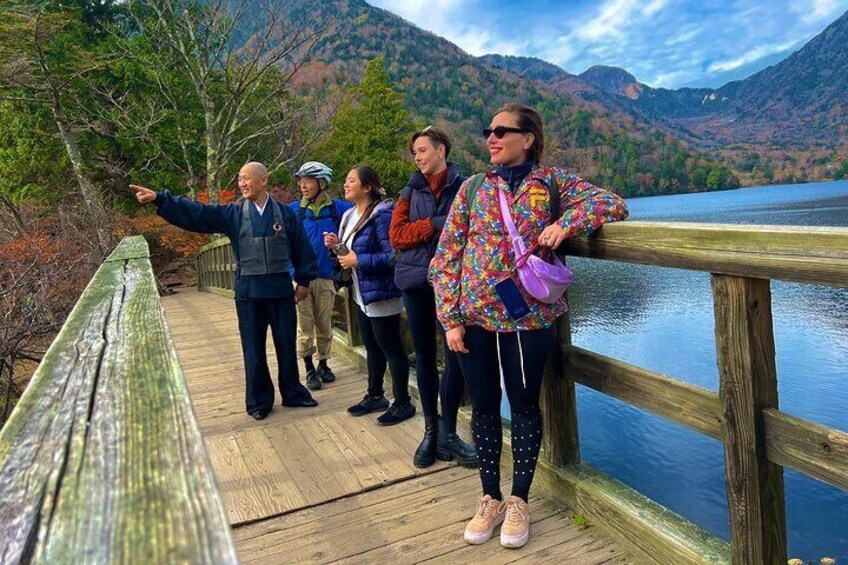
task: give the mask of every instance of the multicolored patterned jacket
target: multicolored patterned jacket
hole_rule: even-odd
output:
[[[567,310],[565,297],[553,304],[543,304],[525,292],[514,269],[515,256],[500,217],[497,190],[503,190],[510,195],[510,209],[520,234],[528,246],[533,244],[544,229],[551,223],[549,195],[546,181],[559,188],[562,214],[560,222],[568,237],[591,234],[605,222],[625,219],[629,213],[622,197],[598,187],[563,169],[536,166],[513,192],[506,181],[490,170],[470,204],[468,200],[468,188],[474,177],[469,178],[459,190],[444,227],[429,273],[436,295],[437,317],[446,330],[462,325],[475,325],[491,331],[508,332],[542,328],[552,325],[556,318]],[[517,321],[509,317],[494,288],[496,284],[510,276],[514,279],[530,308],[530,313]]]

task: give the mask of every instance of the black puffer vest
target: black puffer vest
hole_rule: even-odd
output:
[[[425,219],[432,220],[436,232],[432,238],[413,249],[399,251],[395,268],[395,283],[402,290],[426,287],[428,283],[427,276],[430,262],[434,256],[444,222],[460,186],[464,183],[466,177],[460,175],[453,163],[448,163],[446,184],[441,193],[438,201],[428,185],[423,174],[418,170],[412,175],[408,184],[402,191],[400,197],[409,203],[410,223]]]

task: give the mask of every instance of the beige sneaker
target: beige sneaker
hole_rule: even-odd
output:
[[[486,495],[478,500],[476,514],[467,525],[464,534],[464,538],[467,543],[475,545],[482,544],[490,539],[495,528],[503,522],[504,518],[504,511],[499,508],[504,504],[488,495]]]
[[[530,533],[529,505],[520,498],[516,496],[510,496],[497,509],[505,515],[500,535],[501,545],[508,548],[519,548],[524,546],[529,539]]]

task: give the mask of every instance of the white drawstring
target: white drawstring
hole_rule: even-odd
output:
[[[526,389],[526,381],[524,367],[523,352],[520,335],[520,331],[518,331],[517,334],[520,358],[520,363],[522,376],[522,380],[523,388]]]
[[[526,389],[526,380],[524,367],[523,350],[520,337],[520,330],[517,334],[518,344],[520,359],[520,364],[523,388]],[[505,379],[504,372],[502,365],[500,345],[500,332],[496,332],[496,340],[499,370],[502,381]]]
[[[498,363],[500,376],[502,383],[504,380],[504,373],[502,365],[501,356],[500,345],[499,341],[500,333],[496,331],[496,341],[497,349]]]

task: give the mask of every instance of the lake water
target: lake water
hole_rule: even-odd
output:
[[[712,390],[718,391],[712,295],[708,273],[570,258],[577,279],[570,293],[573,342],[578,346]],[[578,385],[579,432],[583,459],[725,540],[729,540],[723,449],[718,441]],[[773,308],[780,404],[784,412],[848,432],[848,289],[779,282],[772,282]],[[642,220],[848,227],[848,181],[796,185],[761,187],[718,192],[630,199],[631,219]],[[785,478],[790,556],[811,560],[829,556],[848,564],[848,494],[788,469]]]

